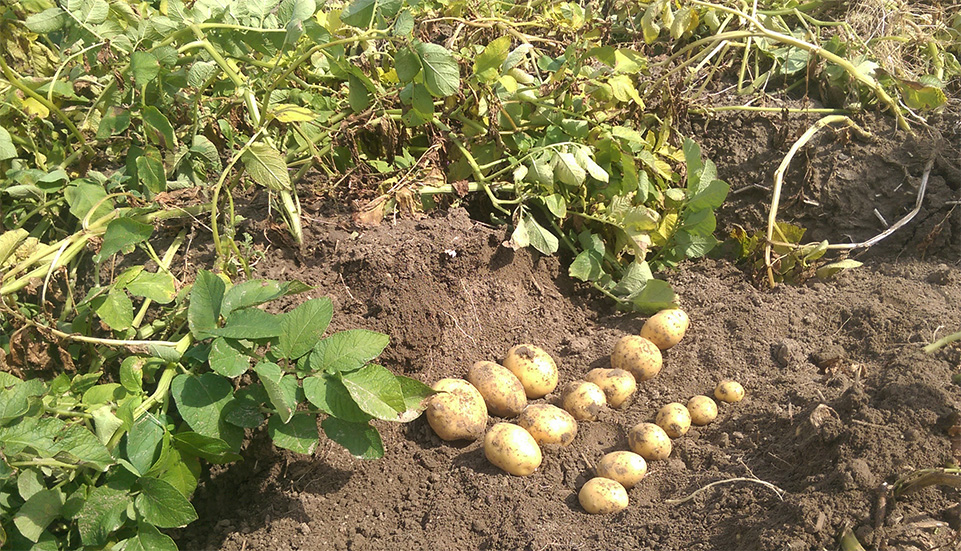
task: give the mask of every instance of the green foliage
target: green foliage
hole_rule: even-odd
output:
[[[190,502],[203,463],[227,463],[239,460],[245,429],[264,426],[276,446],[311,455],[319,442],[318,420],[327,437],[361,458],[372,459],[383,456],[383,445],[371,420],[408,421],[419,414],[430,387],[369,362],[385,349],[389,337],[375,332],[354,330],[323,337],[333,313],[329,299],[310,299],[285,314],[273,314],[259,308],[261,304],[306,289],[302,284],[255,280],[233,285],[209,271],[200,271],[191,289],[167,306],[191,331],[177,341],[175,354],[132,354],[88,373],[61,374],[50,381],[24,380],[0,371],[0,543],[6,548],[38,548],[50,541],[58,549],[113,547],[128,549],[177,549],[173,541],[157,529],[183,527],[198,517]],[[166,282],[154,283],[140,265],[117,277],[101,307],[101,319],[119,332],[128,326],[125,307],[109,306],[112,297],[155,295],[163,299]],[[110,358],[116,356],[100,344],[90,352]]]

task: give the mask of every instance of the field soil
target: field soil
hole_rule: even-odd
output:
[[[182,549],[269,550],[305,549],[372,550],[803,550],[838,549],[838,535],[849,527],[867,549],[915,550],[956,547],[961,529],[961,491],[948,485],[929,486],[896,498],[890,486],[914,471],[956,463],[951,438],[961,400],[961,387],[951,381],[961,370],[961,347],[949,347],[929,356],[920,347],[961,327],[961,212],[958,121],[939,120],[938,132],[896,133],[892,118],[877,116],[858,121],[874,134],[873,140],[849,131],[824,130],[799,153],[786,176],[780,219],[809,228],[804,240],[861,241],[883,230],[913,208],[927,160],[935,158],[921,210],[911,222],[870,250],[851,255],[865,265],[830,278],[766,289],[754,268],[722,255],[683,264],[678,270],[658,275],[672,283],[692,322],[687,338],[666,353],[662,374],[641,384],[631,404],[579,425],[578,435],[569,448],[546,447],[542,466],[530,477],[507,476],[485,461],[481,442],[447,443],[436,438],[423,417],[407,425],[379,423],[387,451],[383,459],[363,462],[323,437],[313,457],[275,450],[262,430],[251,433],[243,461],[206,472],[194,500],[202,519],[175,534]],[[398,217],[375,227],[355,227],[347,214],[332,214],[322,199],[306,198],[309,227],[304,251],[273,244],[256,267],[257,276],[305,281],[335,302],[333,329],[364,328],[389,333],[392,342],[380,360],[391,370],[430,383],[444,377],[462,377],[475,360],[499,360],[512,345],[528,342],[544,347],[557,359],[562,385],[609,363],[609,353],[619,337],[640,331],[644,316],[616,311],[611,302],[566,275],[567,260],[502,247],[510,231],[471,219],[466,209],[454,207],[417,219]],[[795,139],[817,119],[741,114],[715,119],[691,119],[688,129],[733,188],[728,203],[718,212],[720,238],[739,225],[750,232],[765,228],[774,171]],[[650,464],[647,478],[629,492],[630,507],[616,515],[592,516],[580,509],[576,494],[603,453],[627,448],[626,433],[635,423],[651,420],[660,405],[712,392],[719,379],[740,380],[748,394],[739,404],[721,404],[717,421],[675,440],[671,458]]]

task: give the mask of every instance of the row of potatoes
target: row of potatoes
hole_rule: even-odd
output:
[[[560,407],[547,403],[528,403],[552,393],[558,385],[558,369],[550,355],[536,345],[522,344],[510,349],[501,364],[488,361],[477,362],[468,371],[467,380],[451,378],[439,380],[433,387],[438,393],[430,399],[426,412],[427,421],[438,436],[446,440],[474,440],[485,434],[488,413],[505,418],[517,418],[516,424],[501,421],[486,432],[484,443],[485,456],[495,466],[513,475],[525,476],[534,472],[543,460],[540,446],[548,444],[567,446],[575,439],[578,420],[595,420],[604,406],[619,408],[628,403],[636,391],[638,383],[656,376],[662,367],[662,351],[676,345],[685,334],[689,324],[688,316],[680,308],[660,312],[646,321],[639,335],[628,335],[619,340],[611,354],[612,369],[592,369],[583,379],[571,382],[561,392]],[[618,451],[605,455],[596,466],[597,477],[587,482],[579,492],[579,501],[588,513],[612,513],[628,505],[627,490],[642,480],[647,472],[647,460],[665,459],[671,454],[671,438],[683,435],[692,424],[707,424],[717,416],[717,405],[707,396],[695,396],[686,406],[675,402],[660,409],[654,423],[639,423],[628,432],[631,451]],[[723,382],[715,393],[719,399],[726,399],[717,394],[731,382]]]

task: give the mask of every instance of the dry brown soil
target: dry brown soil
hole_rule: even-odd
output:
[[[943,141],[895,132],[890,117],[861,120],[878,138],[872,142],[846,132],[822,131],[788,172],[782,218],[810,228],[808,237],[836,242],[865,239],[883,229],[874,208],[890,223],[911,209],[926,159],[939,153],[922,210],[912,223],[858,258],[866,265],[832,279],[767,290],[754,285],[755,273],[724,258],[703,259],[662,275],[674,286],[692,321],[687,339],[666,354],[662,374],[642,384],[629,407],[605,411],[597,422],[582,422],[575,442],[567,449],[545,448],[543,466],[531,477],[509,477],[486,462],[479,442],[454,444],[439,441],[422,418],[408,425],[379,424],[387,450],[384,459],[362,462],[325,439],[311,458],[275,450],[262,432],[252,433],[243,461],[206,474],[194,500],[202,519],[176,534],[182,549],[524,550],[804,550],[837,549],[838,533],[850,525],[866,548],[908,550],[953,549],[961,529],[961,495],[956,487],[936,486],[896,498],[886,488],[910,472],[951,463],[950,416],[961,403],[961,388],[952,382],[961,354],[957,346],[926,356],[920,346],[961,327],[961,210],[950,202],[959,200],[958,123],[939,121]],[[497,360],[514,344],[532,341],[551,352],[559,364],[562,384],[607,364],[616,339],[639,330],[644,317],[615,311],[610,302],[569,278],[561,260],[501,247],[507,231],[471,220],[465,210],[453,209],[422,220],[397,219],[376,228],[353,228],[346,216],[313,216],[305,253],[274,247],[257,266],[258,276],[301,279],[335,301],[334,329],[365,328],[390,333],[392,340],[381,361],[392,370],[430,383],[442,377],[464,376],[472,361]],[[651,463],[649,476],[629,493],[630,507],[611,516],[589,516],[578,506],[576,494],[603,453],[626,448],[626,431],[637,422],[649,420],[661,405],[711,391],[720,378],[737,378],[748,391],[743,403],[722,405],[717,421],[677,439],[670,459]],[[740,115],[692,122],[687,130],[699,140],[735,193],[718,215],[721,234],[738,224],[752,231],[764,227],[773,172],[792,142],[814,119]],[[684,504],[667,504],[719,480]],[[755,480],[766,481],[784,492],[780,495]]]

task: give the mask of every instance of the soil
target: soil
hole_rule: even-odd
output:
[[[380,461],[360,461],[324,438],[311,458],[274,449],[262,431],[251,433],[242,462],[211,470],[193,500],[202,518],[176,534],[181,549],[270,550],[300,549],[405,550],[437,549],[814,550],[838,548],[838,535],[849,527],[866,548],[914,550],[954,547],[961,533],[961,492],[945,484],[894,497],[890,486],[909,473],[956,462],[949,433],[961,401],[961,388],[951,380],[961,367],[961,348],[949,347],[929,356],[920,347],[961,327],[961,211],[950,202],[959,200],[957,121],[939,121],[940,136],[913,137],[894,130],[892,119],[879,116],[858,121],[876,135],[872,141],[847,131],[823,130],[798,156],[787,174],[780,218],[809,228],[805,240],[860,241],[885,229],[874,209],[891,223],[912,209],[926,161],[938,153],[922,209],[914,220],[880,244],[856,256],[865,265],[832,278],[764,289],[752,270],[723,257],[690,262],[663,276],[673,285],[692,321],[687,338],[666,353],[661,375],[642,384],[630,405],[582,423],[570,448],[546,447],[542,466],[532,477],[509,477],[486,462],[480,442],[447,443],[437,439],[423,418],[406,425],[379,423],[387,451]],[[558,360],[562,386],[595,367],[608,367],[610,350],[619,337],[639,330],[644,317],[616,311],[611,303],[568,277],[562,259],[505,249],[506,229],[488,227],[454,208],[420,220],[392,219],[375,228],[358,228],[344,215],[312,216],[305,252],[273,247],[257,266],[258,276],[302,280],[335,302],[333,329],[364,328],[388,333],[393,340],[380,361],[394,371],[431,383],[443,377],[462,377],[475,360],[498,360],[510,346],[527,341],[544,347]],[[773,173],[793,141],[816,120],[744,113],[710,120],[692,120],[689,129],[732,187],[731,198],[718,214],[720,235],[739,225],[752,232],[765,227]],[[587,515],[575,496],[604,452],[627,449],[626,431],[636,423],[650,420],[661,405],[708,393],[724,377],[739,380],[748,392],[742,403],[721,405],[717,420],[676,440],[669,460],[650,463],[647,479],[629,491],[630,506],[608,517]]]

